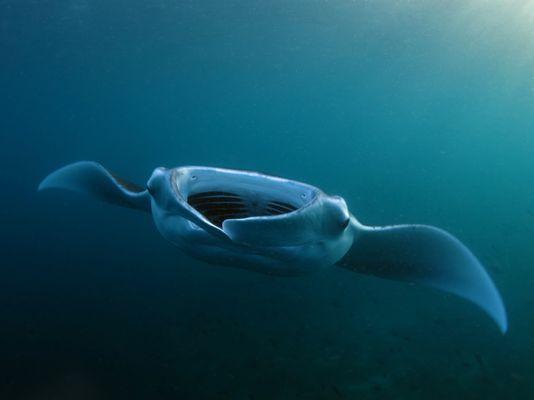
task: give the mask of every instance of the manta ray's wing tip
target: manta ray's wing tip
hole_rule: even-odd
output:
[[[80,183],[79,180],[84,178],[88,175],[96,173],[105,173],[104,168],[99,163],[92,161],[77,161],[59,168],[48,175],[40,182],[37,188],[38,191],[49,189],[60,189],[79,190]]]
[[[359,236],[355,243],[342,261],[342,265],[357,272],[365,273],[388,279],[414,282],[456,295],[469,301],[480,307],[496,324],[502,334],[508,331],[508,323],[506,311],[501,295],[484,267],[467,247],[451,234],[436,227],[424,225],[401,225],[382,227],[368,227],[356,225],[357,221],[353,221]]]
[[[54,173],[47,175],[37,186],[37,191],[42,191],[50,188],[53,187],[53,186],[50,181],[51,181],[51,177]]]
[[[466,299],[471,301],[483,309],[488,316],[492,319],[497,326],[499,330],[503,335],[507,333],[509,327],[508,322],[507,312],[499,292],[498,291],[493,283],[487,275],[486,292],[485,294],[477,298],[477,296],[462,295],[458,293],[461,297],[465,297]]]
[[[498,325],[502,334],[504,335],[507,333],[508,329],[508,322],[506,316],[506,314],[504,314],[503,319],[502,321],[498,322]]]
[[[37,191],[42,191],[54,187],[53,182],[54,175],[55,175],[57,171],[55,171],[48,175],[43,179],[41,181],[38,185],[37,187]]]
[[[498,303],[496,308],[493,312],[489,312],[490,316],[493,318],[499,329],[503,335],[507,333],[508,329],[508,320],[507,313],[502,300],[500,296],[497,291],[498,299]]]

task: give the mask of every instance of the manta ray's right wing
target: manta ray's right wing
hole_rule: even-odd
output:
[[[111,173],[98,163],[90,161],[80,161],[63,167],[53,172],[44,179],[40,184],[38,189],[42,190],[51,188],[68,190],[92,196],[102,201],[121,206],[140,210],[150,212],[150,196],[147,189],[126,181],[118,177]]]
[[[483,309],[497,324],[504,334],[507,329],[507,316],[501,297],[489,275],[469,249],[453,236],[445,231],[435,227],[422,225],[402,225],[382,227],[368,227],[362,225],[352,216],[351,223],[355,233],[354,244],[338,265],[356,272],[393,280],[413,282],[432,287],[468,299]]]

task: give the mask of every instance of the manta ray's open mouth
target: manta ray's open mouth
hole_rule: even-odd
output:
[[[175,192],[209,222],[221,229],[224,221],[231,219],[241,219],[253,217],[274,217],[293,212],[305,206],[316,198],[318,190],[312,186],[298,182],[253,172],[204,167],[184,167],[174,172],[172,181]]]
[[[187,197],[187,202],[204,216],[208,220],[215,225],[221,227],[223,222],[227,219],[234,219],[261,216],[272,216],[279,215],[295,211],[298,207],[284,201],[262,199],[261,196],[252,196],[250,198],[234,193],[223,191],[205,191],[207,192],[196,193]]]
[[[209,222],[222,229],[224,221],[231,219],[239,219],[255,217],[274,217],[293,212],[309,204],[317,197],[318,189],[312,186],[298,182],[254,172],[233,170],[220,168],[198,167],[183,167],[174,171],[171,180],[176,194],[192,208],[200,214]]]

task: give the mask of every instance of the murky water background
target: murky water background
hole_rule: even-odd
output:
[[[0,1],[0,118],[2,253],[0,272],[0,397],[10,399],[226,398],[231,399],[371,399],[530,398],[534,392],[533,289],[534,156],[534,2],[526,1],[487,2],[476,0],[439,3],[422,1],[112,1],[4,1]],[[465,301],[423,288],[365,277],[334,268],[323,274],[297,278],[278,278],[203,264],[186,257],[158,236],[150,217],[67,194],[35,192],[40,179],[58,166],[80,159],[96,160],[142,185],[156,166],[207,165],[256,170],[309,182],[346,199],[354,215],[369,225],[416,222],[438,225],[460,237],[479,256],[500,288],[509,312],[510,330],[504,338],[486,316]]]

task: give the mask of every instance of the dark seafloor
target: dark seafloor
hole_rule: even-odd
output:
[[[0,399],[247,399],[534,399],[534,1],[399,1],[117,0],[0,0],[0,217]],[[158,235],[149,216],[66,193],[37,193],[38,182],[56,167],[82,159],[97,160],[123,176],[143,184],[156,166],[206,165],[257,170],[308,182],[345,198],[355,216],[369,225],[415,222],[438,225],[457,235],[479,256],[500,288],[508,309],[510,329],[503,337],[488,317],[466,301],[419,287],[361,276],[335,268],[313,276],[284,279],[203,264],[184,256]]]

